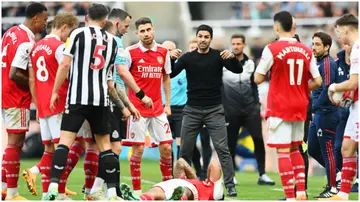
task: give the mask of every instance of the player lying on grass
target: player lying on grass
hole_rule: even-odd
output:
[[[222,175],[221,166],[218,160],[212,160],[208,167],[208,177],[205,181],[201,181],[197,178],[195,173],[191,166],[182,158],[176,161],[174,172],[174,179],[172,179],[162,182],[156,184],[146,192],[138,197],[133,193],[129,185],[122,183],[120,189],[125,200],[136,200],[134,201],[143,200],[223,200],[224,196],[222,182]]]

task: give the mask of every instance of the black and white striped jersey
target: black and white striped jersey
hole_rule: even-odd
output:
[[[67,98],[67,104],[76,104],[96,106],[108,106],[108,89],[107,80],[111,78],[112,70],[117,50],[117,45],[114,36],[97,26],[90,26],[76,29],[72,32],[65,46],[64,54],[73,57],[69,74],[69,84]]]

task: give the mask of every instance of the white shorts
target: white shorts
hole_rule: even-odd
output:
[[[276,117],[269,117],[268,120],[268,131],[267,144],[269,147],[278,148],[287,148],[292,146],[293,145],[298,145],[302,144],[304,135],[304,121],[285,121],[280,118]]]
[[[54,115],[43,118],[39,118],[41,135],[43,145],[44,144],[55,143],[59,143],[60,138],[61,124],[63,113],[59,113]],[[76,138],[77,140],[82,137],[82,134],[78,133]]]
[[[164,192],[166,197],[166,199],[168,199],[172,196],[174,189],[180,186],[186,187],[187,188],[191,190],[194,196],[194,200],[198,200],[198,191],[196,187],[191,183],[185,180],[181,179],[169,179],[171,180],[163,181],[152,186],[161,188]]]
[[[357,101],[351,105],[350,108],[350,112],[346,125],[344,133],[344,138],[349,138],[357,143],[358,143],[359,122],[358,117],[359,119],[358,112],[358,101]]]
[[[83,124],[78,133],[79,135],[83,137],[83,139],[87,142],[93,142],[92,134],[90,125],[88,121],[86,119]]]
[[[155,147],[156,145],[168,143],[172,143],[172,135],[169,123],[167,117],[165,113],[164,113],[157,117],[142,117],[137,121],[133,121],[133,117],[131,116],[128,121],[128,129],[126,139],[122,140],[122,145],[126,146],[130,146],[134,144],[145,144],[145,138],[147,130],[149,131],[152,143]]]
[[[50,142],[57,143],[59,142],[60,138],[60,132],[62,117],[62,113],[61,113],[43,118],[39,118],[41,135],[42,140],[43,144],[49,144]]]
[[[29,130],[30,116],[30,110],[25,108],[9,108],[5,109],[2,109],[2,115],[3,121],[5,124],[7,133],[24,133],[28,131]]]

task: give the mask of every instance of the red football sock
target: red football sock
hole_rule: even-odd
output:
[[[45,151],[44,152],[41,159],[40,160],[35,166],[39,169],[40,173],[42,173],[42,170],[41,170],[44,166],[44,165],[48,166],[49,164],[47,162],[49,158],[49,154],[50,156],[50,168],[51,166],[52,157],[54,153],[53,152],[49,152]]]
[[[280,176],[284,191],[287,199],[291,199],[295,198],[294,187],[294,175],[293,166],[290,159],[290,153],[288,152],[278,152],[278,164]]]
[[[131,156],[130,161],[130,168],[131,172],[132,180],[133,189],[136,190],[141,190],[141,159],[137,157],[133,156]]]
[[[44,152],[44,153],[41,160],[38,164],[42,164],[41,165],[39,168],[41,172],[42,184],[42,189],[43,193],[47,193],[48,191],[48,187],[50,183],[50,172],[52,165],[52,158],[54,153],[52,152]]]
[[[150,201],[148,200],[152,201],[155,199],[150,195],[145,193],[146,194],[142,194],[138,197],[143,201]]]
[[[4,152],[3,156],[2,160],[3,158],[2,163],[2,175],[1,173],[2,182],[5,183],[7,182],[6,175],[6,171],[4,166],[4,162],[5,156],[6,153]]]
[[[12,144],[8,144],[6,149],[3,161],[4,161],[3,166],[5,167],[6,171],[7,188],[17,188],[18,179],[19,175],[20,163],[20,148],[16,145]]]
[[[297,191],[305,191],[305,167],[303,158],[299,151],[300,150],[292,150],[290,156],[292,165],[294,172],[295,180]]]
[[[170,159],[166,159],[162,157],[160,159],[160,167],[162,175],[162,181],[165,181],[169,179],[172,179],[172,159],[170,155]]]
[[[76,165],[78,161],[83,153],[85,149],[85,148],[78,143],[79,142],[74,142],[71,147],[69,151],[67,163],[67,166],[66,166],[68,173],[69,176],[71,172]]]
[[[356,156],[352,157],[343,157],[343,163],[341,177],[341,187],[340,192],[348,193],[349,195],[352,185],[352,183],[357,171],[357,163]]]
[[[69,176],[67,171],[68,170],[64,169],[60,177],[58,189],[58,192],[61,194],[65,193],[65,190],[68,177]]]
[[[88,148],[86,151],[84,161],[85,182],[85,188],[90,190],[92,188],[93,184],[98,172],[98,167],[99,153],[98,151],[94,149]]]

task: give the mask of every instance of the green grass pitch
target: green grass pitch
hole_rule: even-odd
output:
[[[237,198],[226,197],[226,200],[277,200],[284,196],[280,182],[280,178],[278,174],[274,173],[267,173],[271,178],[276,181],[276,186],[260,186],[256,184],[258,176],[257,173],[248,171],[241,173],[237,172],[236,177],[239,183],[236,187],[238,194]],[[142,188],[143,192],[147,190],[155,183],[161,181],[161,177],[159,163],[156,161],[143,160],[141,172],[142,176]],[[83,200],[83,195],[81,192],[84,182],[83,158],[81,159],[70,175],[67,186],[69,189],[78,193],[78,195],[71,198],[75,200]],[[314,200],[313,197],[322,191],[324,183],[324,177],[314,176],[316,177],[310,176],[309,179],[308,186],[309,200]],[[19,190],[21,195],[30,200],[41,200],[41,178],[39,174],[37,178],[37,186],[38,196],[32,196],[28,191],[25,182],[21,176],[19,180]],[[131,178],[128,160],[121,160],[121,182],[131,184]],[[29,168],[37,163],[39,159],[23,159],[21,162],[21,168],[20,172],[25,168]],[[358,200],[358,193],[350,193],[350,200]]]

